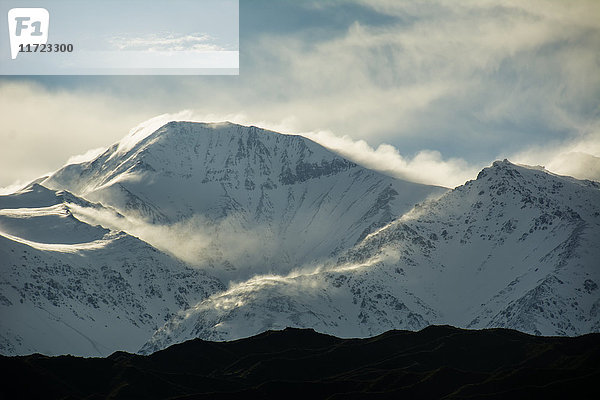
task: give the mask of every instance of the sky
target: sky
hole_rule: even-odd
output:
[[[404,179],[453,187],[475,178],[479,170],[504,157],[516,163],[545,166],[549,171],[600,181],[600,2],[593,0],[535,0],[527,1],[473,0],[438,0],[424,1],[364,0],[300,1],[296,0],[239,0],[239,76],[0,76],[0,186],[5,193],[71,162],[88,159],[124,136],[133,128],[147,120],[227,121],[304,135],[361,164]]]
[[[15,75],[68,75],[72,74],[95,75],[99,74],[124,75],[135,75],[146,73],[172,75],[176,71],[186,70],[191,76],[203,73],[202,69],[237,68],[237,51],[239,47],[239,13],[238,0],[152,0],[104,0],[100,2],[88,0],[0,0],[0,15],[6,15],[12,8],[45,8],[50,16],[49,28],[45,26],[40,29],[45,35],[38,36],[37,44],[68,44],[72,46],[72,51],[36,53],[16,53],[16,59],[11,60],[9,47],[17,51],[21,38],[26,44],[32,39],[29,34],[18,36],[0,35],[0,74]],[[6,32],[8,20],[0,18],[0,32]],[[23,23],[28,29],[34,19]],[[216,57],[221,65],[213,61]],[[227,62],[231,56],[236,59]]]

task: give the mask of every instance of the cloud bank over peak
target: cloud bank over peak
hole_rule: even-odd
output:
[[[403,156],[396,147],[388,144],[382,144],[375,148],[371,147],[366,141],[362,140],[355,141],[347,136],[337,136],[331,132],[322,131],[313,133],[304,133],[303,135],[351,160],[368,168],[376,170],[398,178],[420,183],[450,187],[455,187],[476,176],[481,167],[472,165],[460,158],[444,159],[440,151],[428,150],[421,150],[412,157]]]
[[[579,179],[590,179],[600,181],[600,157],[592,155],[600,153],[600,142],[597,135],[590,135],[580,140],[568,143],[551,144],[544,146],[535,146],[514,154],[500,154],[494,159],[484,163],[471,163],[460,157],[449,158],[437,150],[422,149],[413,154],[403,154],[401,150],[393,145],[384,143],[374,147],[365,140],[355,140],[347,135],[337,135],[331,131],[297,132],[293,131],[294,121],[273,122],[265,121],[256,121],[243,114],[200,114],[190,110],[183,110],[172,114],[167,113],[159,115],[141,123],[131,129],[128,135],[119,142],[120,151],[126,151],[162,126],[172,121],[184,121],[214,123],[227,121],[243,125],[252,125],[282,133],[298,134],[308,138],[352,161],[364,166],[404,180],[415,182],[452,188],[464,184],[467,180],[474,179],[480,170],[496,159],[508,158],[512,161],[527,165],[543,165],[547,170],[559,174],[572,176]],[[101,149],[88,152],[92,154]]]
[[[544,165],[555,172],[597,179],[596,161],[600,139],[600,60],[597,56],[600,45],[600,2],[592,0],[556,1],[416,1],[370,0],[307,2],[258,0],[240,3],[240,76],[168,77],[48,77],[0,79],[0,106],[4,113],[4,129],[0,133],[0,186],[31,179],[61,166],[68,157],[119,141],[130,128],[153,116],[189,110],[194,120],[213,122],[226,120],[287,133],[304,133],[308,136],[360,163],[408,179],[454,187],[496,159],[508,158],[519,163]],[[172,37],[164,43],[171,45],[188,39]],[[200,35],[193,40],[204,42]]]
[[[600,131],[594,131],[594,132],[573,140],[546,144],[545,146],[535,146],[512,155],[512,159],[520,163],[531,165],[542,165],[548,170],[558,174],[572,176],[579,179],[588,179],[600,182]]]

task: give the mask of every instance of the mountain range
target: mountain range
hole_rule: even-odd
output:
[[[405,181],[362,167],[303,137],[227,123],[170,122],[156,131],[136,130],[91,161],[66,166],[12,194],[0,197],[0,353],[7,355],[37,353],[105,356],[119,350],[149,354],[188,339],[232,340],[287,326],[308,328],[342,337],[370,337],[392,329],[419,330],[436,323],[472,328],[508,328],[539,335],[575,336],[600,331],[600,183],[551,174],[542,168],[515,165],[506,160],[494,162],[474,179],[452,190]]]

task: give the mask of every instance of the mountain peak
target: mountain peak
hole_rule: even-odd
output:
[[[271,269],[288,271],[315,258],[326,257],[352,245],[372,231],[390,222],[429,196],[442,194],[446,189],[402,181],[362,167],[301,136],[281,134],[253,126],[245,126],[229,123],[205,123],[172,121],[147,134],[142,127],[131,132],[127,137],[90,162],[68,165],[55,173],[43,184],[57,190],[64,189],[115,209],[123,215],[158,225],[187,224],[201,232],[203,246],[224,250],[211,258],[222,260],[225,253],[228,257],[224,270],[259,269],[263,274]],[[191,263],[202,263],[205,252],[182,252],[182,258]],[[234,257],[226,242],[253,243],[252,249],[241,249]],[[255,243],[248,236],[263,238]]]
[[[506,177],[511,179],[522,177],[523,174],[534,173],[542,173],[548,175],[553,175],[542,166],[532,166],[521,164],[517,164],[506,159],[494,161],[491,166],[485,168],[480,171],[477,177],[477,181],[487,177],[489,181],[491,176],[502,177]]]
[[[269,135],[283,136],[302,141],[311,141],[298,135],[288,135],[266,130],[255,126],[246,126],[225,121],[221,122],[203,122],[181,121],[172,121],[159,125],[150,121],[140,125],[129,132],[129,134],[119,141],[116,145],[115,155],[120,154],[128,153],[140,146],[144,147],[151,143],[159,142],[163,144],[179,140],[184,136],[188,138],[192,138],[196,136],[215,135],[229,135],[233,134],[242,136],[249,135],[255,137],[262,134]]]
[[[251,180],[257,176],[266,176],[275,184],[280,183],[287,184],[337,172],[357,165],[333,153],[307,138],[295,135],[286,135],[252,126],[244,126],[227,122],[221,123],[204,123],[180,121],[172,121],[140,140],[124,154],[121,149],[131,147],[125,144],[138,139],[139,134],[129,135],[120,142],[117,149],[108,159],[117,158],[121,164],[133,164],[133,171],[153,172],[175,176],[204,175],[203,181],[235,182],[236,187],[243,183],[251,190],[252,186],[239,180]]]
[[[513,187],[521,187],[526,190],[555,190],[559,187],[567,183],[596,189],[600,189],[600,185],[598,182],[586,179],[582,180],[567,176],[560,175],[550,172],[543,166],[539,165],[533,166],[513,163],[506,159],[496,161],[489,167],[482,169],[478,175],[475,181],[470,181],[461,187],[468,186],[476,182],[480,183],[487,182],[491,185],[496,184]],[[553,189],[547,185],[555,187]]]
[[[516,165],[512,163],[507,159],[506,158],[502,160],[497,160],[492,163],[492,166],[495,167],[501,167],[513,166]]]
[[[346,170],[357,165],[302,136],[281,134],[252,126],[243,126],[228,122],[208,123],[181,121],[172,121],[154,129],[154,122],[139,126],[105,152],[89,162],[68,165],[51,176],[43,182],[53,188],[66,188],[78,194],[86,194],[97,189],[133,179],[146,179],[150,176],[199,180],[199,183],[219,182],[227,186],[252,188],[256,186],[253,177],[260,176],[271,181],[259,183],[271,186],[279,183],[288,184]]]

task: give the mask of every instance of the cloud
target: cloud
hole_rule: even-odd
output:
[[[478,166],[470,165],[466,160],[454,158],[444,160],[440,152],[429,150],[421,150],[413,157],[407,157],[400,154],[397,148],[388,144],[381,144],[375,149],[363,140],[354,141],[347,136],[340,137],[330,132],[322,131],[314,133],[304,133],[303,135],[351,160],[368,168],[380,171],[395,177],[415,182],[450,187],[455,187],[470,179],[474,179],[481,168],[486,165]]]
[[[77,164],[92,160],[104,152],[108,148],[104,147],[97,148],[91,149],[81,154],[72,156],[71,156],[64,165]]]
[[[286,109],[298,119],[297,130],[329,129],[358,137],[375,139],[412,138],[425,134],[445,146],[458,139],[469,141],[477,134],[480,142],[502,143],[496,135],[520,136],[534,124],[551,126],[550,132],[526,132],[525,138],[548,135],[558,130],[572,129],[571,119],[595,94],[589,87],[598,87],[599,79],[594,76],[599,64],[588,54],[598,43],[598,28],[591,23],[580,24],[578,17],[563,7],[551,7],[554,11],[521,8],[514,5],[504,8],[500,2],[486,2],[492,6],[484,7],[475,2],[456,5],[441,1],[427,4],[408,2],[394,8],[394,2],[363,3],[399,17],[397,25],[369,26],[354,22],[343,35],[307,43],[303,36],[278,37],[266,36],[252,48],[253,73],[260,91],[282,95],[282,106],[275,104],[275,109]]]
[[[549,171],[562,175],[572,176],[579,179],[588,179],[600,182],[600,130],[593,130],[592,132],[579,138],[570,140],[553,142],[543,145],[533,146],[511,156],[511,160],[523,164],[544,166]]]
[[[22,181],[16,181],[6,186],[0,187],[0,195],[6,195],[11,194],[21,189],[25,186],[26,186],[28,182]]]
[[[570,152],[568,153],[562,153],[553,159],[551,161],[546,167],[549,170],[564,175],[573,176],[580,179],[585,179],[594,180],[600,182],[600,158],[587,153],[575,152]]]
[[[124,216],[111,209],[96,209],[70,204],[69,206],[74,215],[82,221],[92,225],[99,225],[113,230],[124,231],[193,266],[203,268],[225,281],[234,276],[238,279],[246,279],[258,273],[266,273],[271,268],[283,268],[289,264],[281,262],[281,240],[275,236],[268,226],[259,224],[243,225],[243,215],[230,215],[216,222],[199,215],[168,225],[153,224],[131,215]]]
[[[412,176],[410,171],[424,170],[422,181],[453,185],[478,168],[526,150],[573,142],[587,135],[589,126],[599,123],[600,60],[596,57],[600,42],[599,2],[589,1],[542,1],[522,2],[437,0],[428,2],[380,0],[356,1],[352,9],[349,2],[326,2],[281,3],[269,11],[273,26],[263,27],[249,24],[262,10],[242,1],[240,76],[231,77],[111,77],[74,80],[60,77],[48,81],[64,90],[53,90],[38,86],[47,111],[38,118],[22,118],[24,108],[34,104],[33,91],[19,110],[6,112],[2,151],[14,158],[10,163],[0,158],[0,184],[34,178],[36,174],[57,168],[71,155],[112,143],[122,137],[129,129],[152,116],[186,109],[210,122],[219,118],[289,133],[330,131],[353,142],[366,141],[380,157],[387,144],[399,150],[390,169],[404,177]],[[17,168],[6,168],[22,159],[27,150],[38,154],[51,147],[42,134],[47,128],[57,139],[56,151]],[[293,29],[282,28],[276,13],[289,19],[291,12],[313,18],[305,23],[294,23]],[[0,86],[0,102],[15,98]],[[7,141],[9,130],[27,140]],[[245,36],[244,30],[252,30],[251,36]]]
[[[148,34],[144,36],[131,36],[127,37],[121,36],[113,37],[108,41],[119,50],[154,51],[211,51],[238,50],[231,48],[231,49],[222,47],[213,43],[214,39],[210,35],[199,33],[183,34],[165,33],[159,34]]]
[[[19,81],[0,81],[0,107],[3,117],[0,133],[0,185],[6,185],[15,182],[28,182],[61,167],[72,155],[86,153],[91,149],[106,147],[124,136],[127,129],[152,115],[157,115],[156,111],[149,113],[141,107],[131,107],[131,104],[102,93],[89,93],[84,90],[52,90],[35,83]]]

